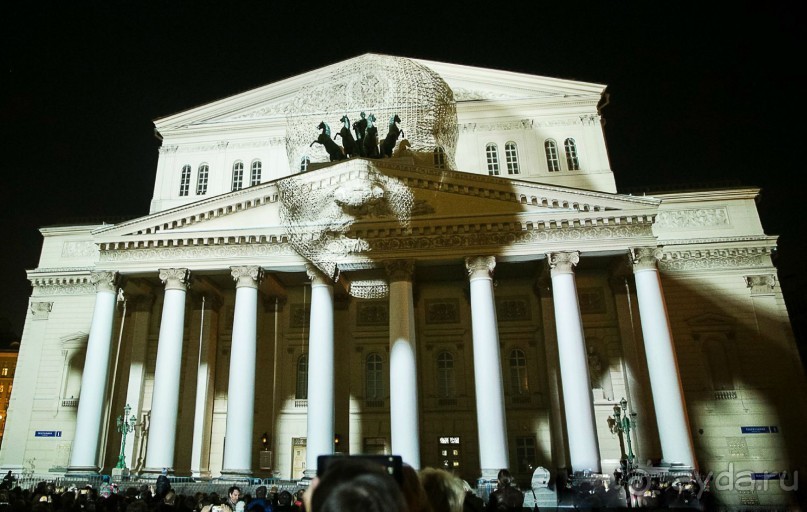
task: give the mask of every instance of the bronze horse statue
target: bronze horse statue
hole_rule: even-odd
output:
[[[380,157],[378,145],[378,129],[374,123],[376,119],[374,114],[370,113],[367,118],[367,126],[363,142],[364,156],[371,158],[378,158]]]
[[[397,114],[395,114],[390,118],[388,132],[385,138],[381,143],[380,150],[382,157],[391,157],[396,144],[399,137],[405,136],[403,130],[399,129],[397,125],[401,120]]]
[[[350,121],[347,115],[344,115],[340,120],[343,124],[339,132],[338,131],[334,137],[335,141],[337,137],[341,136],[343,141],[343,147],[344,153],[347,158],[350,158],[357,155],[357,144],[352,135]]]
[[[364,140],[368,124],[365,112],[360,112],[360,120],[353,123],[352,127],[356,135],[355,139],[356,143],[356,152],[358,156],[365,156],[364,145]]]
[[[323,121],[317,127],[321,131],[317,139],[312,142],[309,147],[311,147],[316,143],[322,144],[325,148],[330,158],[330,161],[339,161],[345,159],[345,155],[344,150],[331,139],[331,131],[329,125]]]

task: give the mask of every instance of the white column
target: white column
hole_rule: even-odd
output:
[[[191,476],[195,479],[207,480],[211,478],[210,465],[210,440],[212,432],[212,419],[213,413],[217,341],[219,310],[221,302],[217,296],[202,296],[201,301],[201,308],[196,319],[199,323],[198,332],[191,340],[199,344],[199,354],[197,362],[197,375],[193,435],[191,454]]]
[[[258,285],[263,276],[263,270],[257,266],[231,267],[231,272],[236,284],[236,294],[232,338],[228,392],[225,446],[224,459],[222,473],[231,476],[252,475],[253,420],[254,416],[257,326]]]
[[[100,468],[98,464],[98,451],[107,387],[111,349],[113,320],[116,302],[116,282],[117,274],[113,272],[98,272],[91,275],[91,280],[96,288],[96,296],[82,379],[76,425],[76,432],[72,447],[68,471],[72,473],[98,472]]]
[[[404,462],[416,469],[420,469],[419,425],[414,306],[412,287],[412,274],[414,270],[414,262],[407,260],[397,260],[386,265],[390,280],[389,302],[390,366],[390,417],[392,454],[401,455]]]
[[[146,363],[148,348],[148,334],[154,297],[150,294],[131,297],[128,302],[131,313],[131,325],[129,367],[128,383],[125,403],[130,405],[132,412],[137,418],[138,422],[142,421],[143,396],[146,377]],[[142,440],[140,434],[141,425],[127,436],[124,455],[129,469],[138,470],[143,464],[141,449]],[[141,459],[137,460],[140,453]]]
[[[165,291],[158,346],[147,448],[146,471],[152,472],[164,469],[173,471],[179,391],[182,357],[185,304],[187,285],[190,275],[188,269],[160,269],[160,278],[165,285]]]
[[[481,472],[482,479],[495,479],[500,469],[509,468],[509,455],[505,417],[500,350],[494,297],[492,276],[495,265],[495,258],[491,256],[485,257],[466,257],[466,267],[469,273],[472,316],[472,330],[476,403]]]
[[[311,280],[311,305],[308,376],[307,427],[306,477],[314,477],[317,466],[317,456],[333,454],[335,401],[334,380],[334,310],[332,282],[313,265],[307,264],[307,273]]]
[[[696,462],[682,386],[678,370],[677,359],[657,265],[657,261],[661,256],[661,250],[657,248],[636,248],[631,251],[641,323],[652,393],[657,420],[663,460],[667,463],[676,463],[696,469]]]
[[[585,340],[573,268],[579,261],[579,252],[559,252],[547,254],[551,274],[561,376],[571,467],[574,472],[585,471],[599,472],[601,468],[592,397]]]

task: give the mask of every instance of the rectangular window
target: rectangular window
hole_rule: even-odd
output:
[[[518,472],[524,474],[531,474],[535,468],[536,462],[536,442],[535,438],[531,436],[525,437],[517,437],[516,440],[517,464]]]

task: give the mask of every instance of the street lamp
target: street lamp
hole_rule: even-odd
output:
[[[630,434],[631,429],[635,428],[636,417],[636,413],[628,413],[627,406],[627,400],[623,397],[621,401],[613,407],[614,415],[608,421],[611,432],[618,435],[620,444],[621,456],[620,464],[622,471],[622,484],[625,490],[628,509],[630,507],[629,477],[635,468],[635,455],[632,450]]]
[[[124,414],[117,417],[117,428],[116,430],[122,434],[121,449],[117,464],[114,468],[119,469],[126,469],[125,452],[126,435],[134,430],[136,423],[136,418],[133,414],[127,421],[127,417],[131,411],[129,404],[126,404],[124,410]]]
[[[612,422],[609,422],[612,433],[618,434],[620,441],[621,454],[627,469],[631,471],[634,467],[636,457],[632,449],[630,431],[635,428],[636,417],[636,413],[628,413],[627,408],[627,400],[623,397],[619,404],[614,405],[614,417]]]

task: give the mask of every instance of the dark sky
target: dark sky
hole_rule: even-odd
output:
[[[492,2],[483,7],[475,3],[333,2],[325,4],[297,2],[113,1],[105,2],[23,2],[2,17],[2,66],[0,114],[2,180],[0,230],[4,241],[0,255],[0,312],[21,335],[30,288],[24,270],[36,268],[41,243],[40,226],[147,214],[158,156],[152,120],[370,51],[607,84],[611,103],[603,110],[611,163],[620,190],[659,185],[739,183],[763,188],[759,207],[767,234],[781,235],[777,263],[786,293],[803,297],[804,271],[795,272],[805,248],[803,217],[791,213],[798,206],[796,180],[803,182],[803,159],[805,20],[784,3],[732,2],[722,9],[707,2]]]

